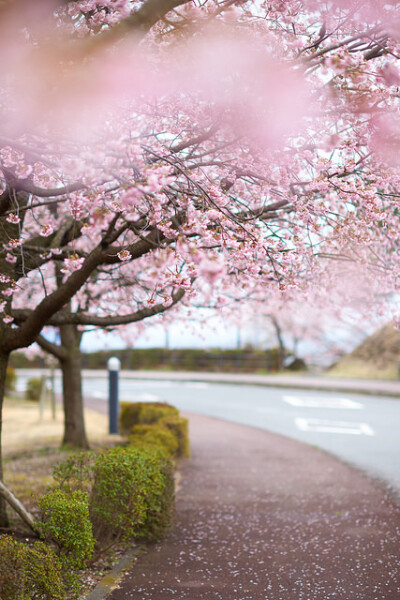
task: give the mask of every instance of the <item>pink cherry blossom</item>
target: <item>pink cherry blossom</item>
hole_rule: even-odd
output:
[[[118,253],[119,260],[120,259],[123,263],[124,261],[128,261],[131,259],[131,255],[129,251],[127,250],[123,250]]]
[[[53,232],[54,231],[52,226],[49,224],[44,224],[41,229],[40,234],[41,236],[46,237],[50,236]]]
[[[15,173],[18,178],[25,179],[31,175],[33,171],[33,169],[30,165],[22,164],[18,164],[15,169]]]
[[[20,218],[17,214],[13,213],[10,213],[6,218],[7,222],[15,224],[17,224],[20,222]]]
[[[79,256],[78,254],[71,254],[71,256],[70,256],[64,260],[63,268],[60,271],[67,275],[71,273],[80,269],[84,261],[84,258]]]
[[[8,253],[7,252],[5,259],[8,262],[13,264],[17,261],[17,257],[15,255]]]

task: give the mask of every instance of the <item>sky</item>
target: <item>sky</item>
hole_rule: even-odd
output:
[[[225,324],[221,318],[212,318],[208,327],[198,323],[191,323],[190,328],[182,323],[171,324],[167,330],[160,324],[150,328],[142,335],[130,346],[138,348],[168,347],[173,348],[235,348],[250,341],[248,333],[242,331],[231,323]],[[127,343],[117,333],[105,335],[94,332],[84,334],[82,345],[83,351],[97,351],[102,344],[102,349],[114,349],[127,348]]]

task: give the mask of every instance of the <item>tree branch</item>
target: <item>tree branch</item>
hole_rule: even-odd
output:
[[[65,359],[67,356],[67,354],[63,347],[49,341],[42,335],[38,335],[36,339],[36,343],[45,351],[52,355],[59,360]],[[18,320],[16,317],[15,321],[18,322]]]
[[[22,519],[30,528],[35,534],[40,534],[38,527],[36,525],[32,516],[25,508],[9,489],[0,480],[0,493],[4,498],[10,505],[19,515]]]
[[[123,248],[128,249],[131,254],[131,260],[141,257],[156,247],[160,247],[160,243],[167,240],[164,234],[155,228],[150,234],[130,246],[116,248],[114,247],[103,249],[100,244],[88,255],[79,270],[72,273],[65,282],[52,293],[44,298],[30,314],[18,329],[12,328],[3,342],[4,348],[11,352],[16,349],[28,346],[35,341],[45,324],[50,324],[51,319],[74,295],[86,282],[94,271],[102,264],[115,264],[120,262],[118,254]],[[173,226],[177,228],[183,219],[183,215],[175,217],[177,223]]]
[[[62,187],[54,188],[42,188],[34,185],[31,181],[27,180],[18,180],[14,182],[14,188],[18,191],[24,191],[28,193],[36,196],[45,198],[50,197],[55,197],[71,193],[71,192],[78,191],[87,187],[83,183],[79,182],[73,183]]]
[[[45,297],[32,312],[23,324],[17,329],[10,330],[10,333],[4,341],[4,346],[10,351],[27,346],[34,342],[45,324],[49,321],[51,317],[61,309],[87,281],[92,273],[103,261],[103,253],[101,247],[96,247],[89,255],[84,262],[79,270],[73,272],[65,282],[51,294]]]
[[[11,204],[11,196],[9,188],[6,188],[4,192],[1,194],[0,199],[0,216],[4,215],[10,208]]]
[[[126,315],[100,317],[88,314],[67,312],[63,311],[56,314],[47,321],[46,325],[57,326],[72,324],[75,325],[88,325],[102,327],[110,327],[129,324],[143,320],[157,314],[161,314],[168,310],[182,300],[185,294],[185,289],[180,289],[171,296],[173,303],[166,305],[163,303],[159,303]],[[11,311],[16,323],[22,323],[32,316],[32,311],[21,309]],[[46,340],[42,336],[38,336],[36,340],[43,349],[60,358],[62,358],[55,353],[54,349],[60,349],[59,347]]]
[[[134,33],[137,40],[144,36],[153,26],[169,12],[180,5],[188,3],[191,0],[147,0],[140,8],[128,17],[116,25],[102,33],[94,36],[86,46],[82,48],[85,52],[95,51],[103,44],[107,44],[112,43],[121,39],[130,33]]]

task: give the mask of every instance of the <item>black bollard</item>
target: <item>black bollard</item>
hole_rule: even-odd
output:
[[[121,364],[119,358],[113,357],[109,359],[107,364],[109,376],[109,434],[118,434],[118,418],[119,396],[119,373]]]

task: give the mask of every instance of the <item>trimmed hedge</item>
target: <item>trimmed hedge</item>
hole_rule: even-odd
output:
[[[66,589],[63,579],[63,573],[62,564],[51,548],[42,542],[37,542],[32,546],[17,542],[11,536],[5,535],[0,538],[0,600],[65,600]]]
[[[82,354],[82,367],[86,369],[107,369],[107,363],[110,357],[114,356],[120,358],[123,369],[134,370],[146,369],[179,370],[244,373],[253,372],[270,372],[282,369],[281,360],[281,353],[279,348],[273,348],[265,350],[256,350],[249,347],[248,349],[216,349],[212,350],[196,349],[174,349],[156,348],[115,350],[101,351]],[[44,357],[38,356],[29,360],[23,352],[12,352],[10,362],[14,368],[30,368],[35,367],[46,368]]]
[[[172,476],[172,471],[168,478],[165,463],[166,459],[156,451],[149,449],[138,449],[130,447],[116,447],[102,453],[97,457],[93,467],[94,481],[90,504],[91,517],[96,539],[103,541],[107,540],[112,536],[126,539],[140,537],[146,537],[146,523],[150,518],[150,513],[154,513],[160,522],[170,522],[169,514],[163,515],[163,499],[167,487],[172,483],[167,479]]]
[[[144,424],[152,424],[167,416],[179,415],[179,410],[167,403],[157,402],[146,403],[144,402],[137,402],[133,403],[125,402],[121,402],[120,407],[119,428],[122,434],[126,435],[130,433],[135,425]]]
[[[165,417],[161,419],[160,424],[165,427],[174,434],[177,441],[178,445],[176,456],[179,458],[190,458],[189,426],[188,419],[182,417],[178,415],[171,415]]]
[[[173,524],[175,515],[175,493],[174,470],[172,463],[157,451],[152,451],[153,459],[162,479],[162,486],[160,490],[149,495],[146,504],[146,516],[143,524],[139,526],[135,538],[153,542],[162,538],[167,532]]]
[[[177,457],[179,446],[178,440],[175,434],[166,427],[158,423],[154,424],[135,425],[132,429],[132,435],[128,437],[128,442],[131,447],[144,448],[154,447],[162,452],[169,458]]]
[[[176,416],[180,415],[178,409],[168,404],[163,404],[143,403],[139,415],[139,424],[143,424],[145,425],[158,423],[162,419],[168,416],[176,415]]]
[[[55,544],[64,563],[71,568],[83,568],[87,561],[91,559],[93,555],[95,541],[92,532],[92,525],[89,518],[89,506],[87,493],[77,490],[66,492],[60,489],[53,489],[39,500],[39,507],[42,512],[42,521],[38,523],[45,539],[50,542]]]
[[[56,466],[53,470],[53,477],[57,483],[58,487],[65,492],[71,493],[76,490],[85,491],[89,493],[91,489],[93,481],[93,465],[95,460],[96,454],[90,451],[86,451],[71,455],[63,462]]]
[[[161,449],[165,449],[167,455],[176,458],[189,458],[190,452],[188,429],[188,420],[180,416],[178,409],[166,403],[126,403],[122,403],[120,417],[120,429],[122,433],[129,436],[128,439],[129,443],[135,447],[149,447],[153,446]],[[170,434],[175,438],[174,442]]]
[[[98,549],[111,544],[121,538],[135,538],[148,539],[153,541],[164,534],[171,524],[174,512],[174,468],[163,446],[144,442],[142,436],[138,440],[143,442],[136,447],[130,446],[119,446],[104,450],[100,453],[87,452],[71,456],[63,463],[54,469],[54,476],[61,490],[70,494],[77,490],[86,491],[89,495],[89,512]],[[170,432],[165,428],[166,435],[171,437]]]

